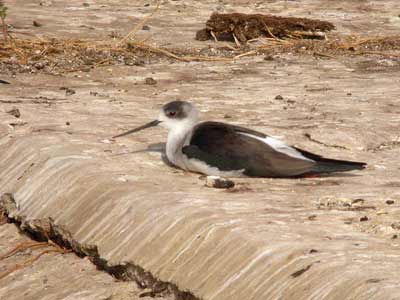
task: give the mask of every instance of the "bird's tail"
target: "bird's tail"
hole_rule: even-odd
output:
[[[327,159],[323,158],[325,159],[317,160],[316,164],[313,168],[311,172],[316,173],[324,173],[343,172],[355,170],[361,170],[366,168],[367,164],[363,162],[358,162],[341,160]]]
[[[367,168],[367,163],[361,162],[350,161],[325,158],[321,156],[317,155],[301,149],[295,148],[299,151],[305,156],[317,162],[312,168],[311,173],[326,173],[343,172],[355,170],[361,170]]]

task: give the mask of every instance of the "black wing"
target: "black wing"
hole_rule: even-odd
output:
[[[244,170],[244,174],[248,176],[261,177],[290,177],[310,172],[315,162],[306,158],[301,159],[301,153],[299,157],[294,157],[282,152],[278,151],[271,146],[254,137],[265,138],[265,134],[241,127],[215,122],[205,122],[199,124],[195,128],[189,145],[184,147],[182,151],[188,158],[197,159],[204,161],[209,165],[217,168],[221,171]],[[244,134],[249,134],[256,137],[249,136]]]

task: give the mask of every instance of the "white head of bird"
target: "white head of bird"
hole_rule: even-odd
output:
[[[166,146],[166,154],[169,161],[175,165],[183,169],[187,169],[184,159],[180,151],[184,146],[188,144],[194,127],[199,121],[199,111],[194,105],[188,102],[176,100],[178,101],[173,101],[166,104],[161,108],[157,119],[146,124],[113,137],[116,138],[137,132],[147,128],[153,127],[159,125],[169,130]]]

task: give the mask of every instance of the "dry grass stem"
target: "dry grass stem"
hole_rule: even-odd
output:
[[[144,18],[137,24],[134,27],[128,34],[117,43],[117,47],[118,46],[122,44],[127,41],[127,40],[132,39],[139,29],[143,27],[146,23],[158,10],[160,6],[161,1],[158,1],[157,4],[156,8],[150,14]]]

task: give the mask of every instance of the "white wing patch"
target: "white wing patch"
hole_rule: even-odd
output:
[[[237,132],[240,134],[259,140],[263,142],[271,147],[275,150],[279,152],[283,153],[294,158],[295,158],[307,161],[314,162],[314,160],[312,160],[306,157],[300,152],[293,148],[287,145],[283,142],[277,139],[267,136],[266,138],[262,138],[251,134],[241,132]]]

